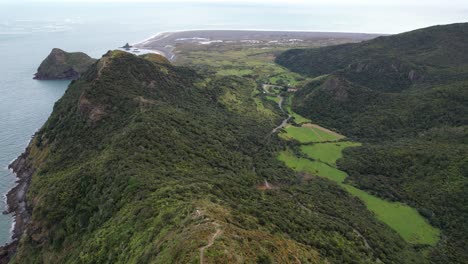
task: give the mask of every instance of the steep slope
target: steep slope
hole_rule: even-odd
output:
[[[80,77],[80,75],[87,71],[87,70],[96,60],[81,52],[75,52],[69,53],[57,48],[54,48],[44,61],[40,65],[35,75],[34,79],[43,80],[62,80],[60,79],[74,80]]]
[[[332,128],[348,136],[362,141],[377,142],[405,137],[414,136],[434,127],[455,126],[460,126],[468,124],[468,89],[466,80],[443,85],[435,85],[425,89],[418,89],[389,93],[374,89],[370,86],[363,86],[349,80],[340,73],[333,73],[327,77],[310,83],[296,94],[294,102],[294,107],[298,112],[315,120],[320,120],[321,124]]]
[[[354,139],[368,143],[361,147],[347,150],[338,165],[350,174],[349,180],[358,187],[387,199],[405,202],[415,207],[436,226],[445,232],[438,246],[431,251],[432,260],[439,263],[464,263],[468,257],[467,253],[468,229],[464,219],[468,219],[468,207],[466,201],[468,194],[468,143],[468,44],[468,23],[432,27],[392,36],[382,37],[360,43],[308,50],[292,50],[279,55],[277,62],[293,70],[312,76],[322,76],[307,85],[296,94],[293,103],[293,110],[321,124],[334,129]]]
[[[450,83],[457,81],[465,80],[468,72],[468,57],[467,53],[468,31],[468,23],[436,26],[391,36],[385,36],[355,44],[349,44],[333,46],[316,49],[298,49],[288,51],[277,57],[276,62],[294,71],[313,76],[317,76],[334,72],[338,72],[352,82],[378,90],[390,92],[398,92],[414,86],[425,87],[436,84]]]
[[[4,258],[12,256],[11,263],[256,263],[374,263],[380,260],[389,263],[427,263],[419,249],[404,242],[394,231],[377,221],[359,200],[351,197],[335,184],[315,177],[302,182],[276,158],[283,142],[275,138],[266,138],[278,121],[260,111],[251,95],[256,86],[251,80],[234,77],[201,76],[187,68],[176,67],[154,57],[148,60],[120,51],[111,51],[90,68],[82,77],[71,84],[64,96],[55,106],[52,115],[44,126],[35,136],[21,162],[33,167],[31,184],[26,199],[30,220],[25,219],[25,230],[19,237],[16,254],[0,253]],[[266,180],[274,187],[266,190],[259,187]]]

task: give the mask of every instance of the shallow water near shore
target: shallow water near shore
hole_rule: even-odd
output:
[[[403,15],[399,22],[389,19],[393,24],[375,23],[375,17],[383,21],[387,18],[396,15],[390,10],[371,12],[367,10],[361,11],[372,15],[362,16],[359,12],[359,8],[349,9],[345,12],[321,6],[291,6],[287,8],[283,6],[228,5],[138,4],[78,4],[44,3],[10,4],[0,3],[0,194],[4,195],[13,187],[16,178],[6,167],[24,150],[35,131],[41,127],[51,113],[54,104],[64,93],[69,81],[37,81],[32,79],[36,69],[52,48],[57,47],[69,51],[82,51],[97,59],[108,50],[117,48],[128,42],[133,44],[163,31],[202,29],[256,29],[279,30],[329,31],[384,33],[394,33],[439,23],[457,22],[467,17],[467,10],[448,10],[446,15],[440,15],[439,9],[407,11],[413,15],[413,23],[408,23]],[[11,215],[0,215],[0,245],[8,242],[13,221]],[[431,12],[438,12],[437,21],[429,19]],[[0,211],[7,209],[4,201],[0,206]]]

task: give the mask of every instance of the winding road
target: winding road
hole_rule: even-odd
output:
[[[289,113],[287,117],[287,118],[283,120],[281,124],[275,128],[274,128],[270,134],[270,135],[275,133],[282,129],[283,128],[287,125],[289,121],[292,117]],[[280,109],[283,113],[286,113],[283,108],[284,97],[280,95],[276,96],[279,98],[280,98],[278,105]]]

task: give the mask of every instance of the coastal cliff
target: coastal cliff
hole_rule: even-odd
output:
[[[48,56],[40,65],[33,79],[42,80],[74,80],[79,78],[96,60],[81,52],[77,52],[69,53],[55,47]]]
[[[7,214],[14,213],[14,224],[12,237],[12,241],[6,245],[0,248],[0,264],[8,263],[12,256],[15,254],[18,243],[21,236],[24,232],[27,225],[30,219],[31,213],[31,208],[28,207],[26,196],[28,191],[32,176],[35,172],[35,168],[32,161],[29,156],[30,154],[31,146],[28,146],[24,153],[22,154],[8,166],[16,174],[18,179],[15,187],[10,190],[7,195],[7,199],[8,209],[2,213]]]

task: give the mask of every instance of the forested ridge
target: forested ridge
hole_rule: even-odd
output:
[[[429,257],[433,263],[466,263],[468,242],[468,168],[468,46],[468,23],[426,28],[392,36],[380,37],[366,42],[313,49],[288,50],[277,57],[276,62],[294,71],[313,77],[321,76],[296,93],[292,107],[296,112],[365,144],[361,147],[346,149],[343,157],[337,165],[349,174],[348,182],[360,188],[390,200],[404,202],[414,207],[434,225],[443,231],[438,245],[430,250]]]
[[[316,177],[304,180],[276,158],[278,152],[294,145],[269,134],[284,117],[272,102],[255,100],[252,95],[258,87],[253,80],[234,76],[201,75],[188,68],[174,66],[156,55],[141,57],[120,51],[110,51],[69,87],[64,96],[57,102],[49,119],[34,137],[28,148],[28,162],[36,168],[27,197],[31,218],[10,263],[299,263],[429,263],[423,256],[426,246],[415,246],[407,243],[394,231],[377,220],[358,199],[351,196],[335,183]],[[258,111],[259,102],[271,111]],[[264,188],[266,180],[271,188]]]

